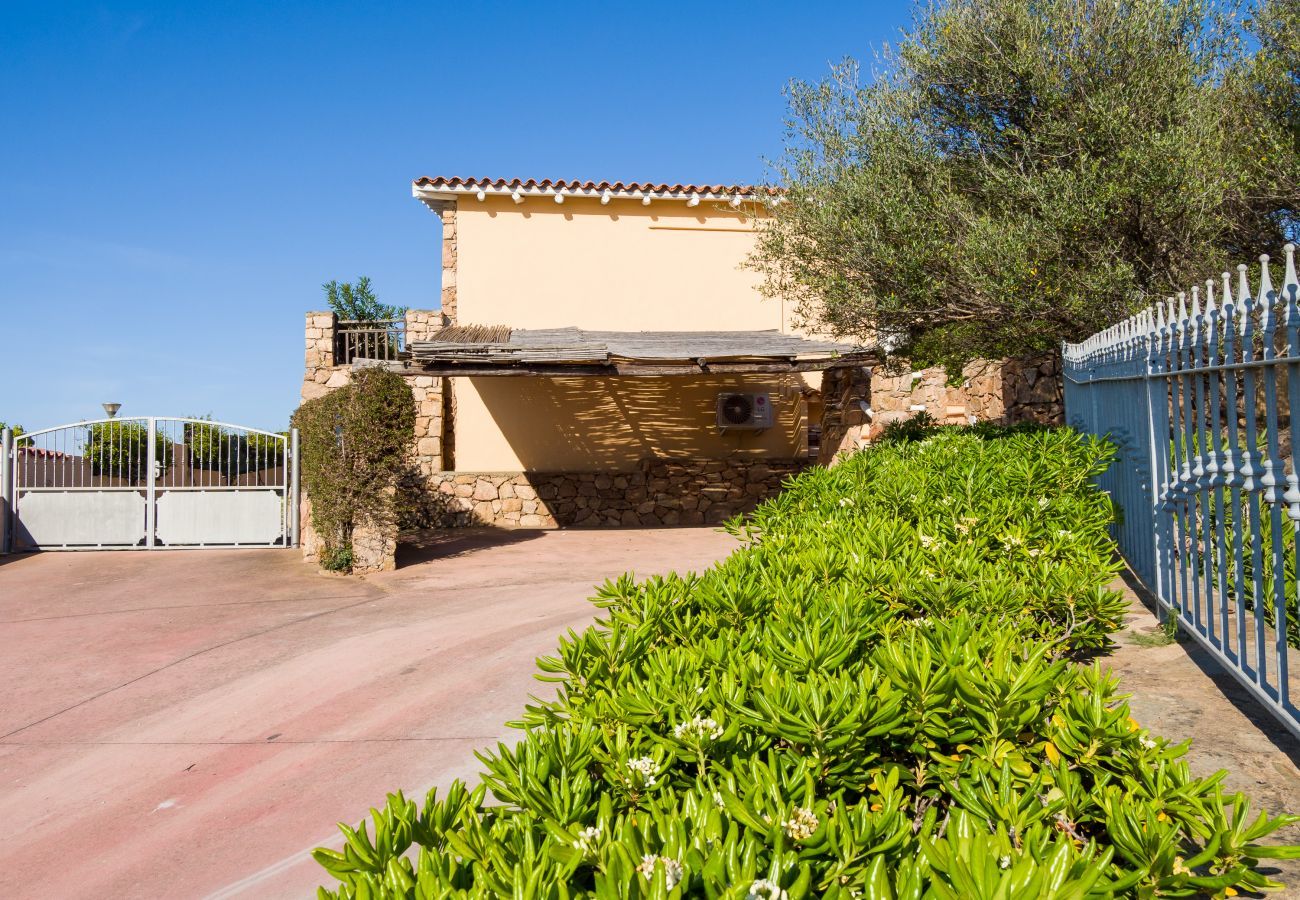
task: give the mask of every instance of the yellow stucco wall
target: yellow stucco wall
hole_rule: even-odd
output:
[[[691,209],[682,200],[658,200],[645,207],[638,200],[613,200],[606,206],[593,199],[568,199],[561,206],[548,199],[531,199],[517,205],[507,197],[489,196],[485,201],[463,196],[458,202],[458,320],[463,324],[502,324],[520,328],[573,327],[612,330],[740,330],[782,328],[784,311],[779,301],[763,299],[758,292],[759,274],[740,268],[755,242],[753,224],[739,212],[708,200]]]
[[[576,327],[599,330],[788,330],[788,309],[758,294],[759,274],[741,267],[754,243],[754,225],[741,212],[707,200],[692,208],[679,200],[657,200],[644,207],[639,200],[613,200],[606,206],[593,199],[530,199],[518,205],[507,197],[460,197],[456,214],[458,320],[460,324],[498,324],[521,328]],[[455,378],[455,468],[459,471],[627,471],[647,457],[725,458],[736,454],[788,459],[806,452],[806,406],[798,389],[806,382],[797,376],[703,377],[675,376],[619,379]],[[715,413],[717,393],[734,390],[772,392],[780,424],[764,432],[718,432]]]
[[[789,459],[802,453],[806,447],[805,405],[799,390],[803,382],[795,376],[674,376],[668,377],[566,378],[498,377],[452,379],[457,404],[455,466],[458,471],[538,471],[542,472],[631,471],[642,458],[724,459],[733,456]],[[769,392],[772,396],[775,427],[761,432],[730,430],[723,435],[716,426],[716,394],[730,391]]]

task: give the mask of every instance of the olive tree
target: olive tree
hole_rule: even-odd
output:
[[[840,335],[874,339],[919,361],[959,365],[967,359],[1042,352],[1104,326],[1135,308],[1279,243],[1298,199],[1296,146],[1276,97],[1277,74],[1259,69],[1239,11],[1202,0],[955,0],[920,7],[900,42],[881,51],[868,78],[848,59],[819,83],[792,82],[788,90],[790,113],[784,154],[774,163],[774,182],[785,189],[784,201],[772,207],[751,263],[765,275],[765,291],[796,300],[805,325]]]

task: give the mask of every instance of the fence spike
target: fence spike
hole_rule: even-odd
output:
[[[1218,309],[1215,301],[1214,284],[1213,279],[1207,279],[1206,284],[1206,297],[1205,314],[1206,318],[1211,324],[1212,329],[1218,313]]]
[[[1166,328],[1165,307],[1164,302],[1158,302],[1155,304],[1156,314],[1156,320],[1158,329],[1162,331]]]
[[[1273,289],[1273,278],[1269,273],[1269,254],[1260,254],[1260,304],[1260,329],[1272,329],[1275,322],[1273,307],[1274,300],[1278,298]]]
[[[1297,279],[1295,259],[1295,244],[1288,242],[1284,247],[1285,263],[1283,281],[1284,322],[1290,327],[1294,327],[1297,323],[1297,317],[1300,313],[1297,307],[1297,295],[1300,291],[1300,283]],[[1289,352],[1294,353],[1297,348],[1292,347]]]
[[[1239,264],[1237,268],[1238,274],[1238,289],[1236,299],[1237,305],[1241,312],[1241,333],[1243,337],[1246,333],[1251,313],[1250,302],[1251,298],[1248,277],[1248,267],[1244,264]]]
[[[1178,300],[1178,317],[1180,325],[1185,327],[1188,321],[1187,297],[1185,292],[1179,292],[1177,296]]]

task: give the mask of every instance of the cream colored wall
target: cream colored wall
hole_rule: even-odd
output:
[[[612,200],[607,206],[594,199],[530,199],[518,205],[507,197],[461,197],[456,205],[458,323],[497,324],[520,328],[577,327],[594,330],[788,330],[788,309],[758,293],[760,275],[741,266],[755,244],[754,224],[742,212],[708,200],[690,208],[681,200]],[[787,459],[805,454],[806,445],[805,405],[797,389],[805,383],[801,377],[669,377],[612,379],[455,378],[455,468],[459,471],[628,471],[645,457],[725,458],[735,454]],[[717,393],[732,390],[771,391],[780,423],[766,432],[718,432],[715,413]]]
[[[455,468],[459,471],[516,471],[563,472],[633,470],[641,458],[663,457],[724,459],[733,456],[789,459],[806,453],[805,409],[798,376],[666,376],[607,378],[493,377],[452,379],[456,402]],[[761,432],[731,430],[723,435],[716,426],[716,394],[731,391],[771,392],[776,426]]]
[[[576,327],[602,330],[745,330],[782,328],[785,312],[780,301],[764,299],[757,291],[760,275],[740,267],[754,245],[754,226],[741,212],[705,199],[692,209],[682,200],[657,200],[644,207],[639,200],[612,200],[607,206],[594,199],[567,199],[563,205],[539,197],[517,205],[507,197],[490,196],[482,202],[472,197],[460,197],[457,210],[458,321],[462,324],[498,324],[521,328]]]

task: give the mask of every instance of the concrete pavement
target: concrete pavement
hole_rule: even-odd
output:
[[[0,558],[0,675],[6,690],[0,706],[0,816],[9,834],[0,845],[0,895],[7,897],[302,897],[328,879],[307,854],[320,843],[338,844],[334,821],[356,822],[392,789],[420,799],[428,788],[480,770],[472,751],[516,735],[502,723],[517,716],[529,695],[547,688],[532,678],[534,657],[552,652],[557,634],[591,621],[591,586],[630,569],[640,575],[704,568],[729,553],[735,541],[713,529],[461,533],[442,537],[406,557],[399,571],[360,579],[318,575],[287,551],[223,551],[56,553]]]

